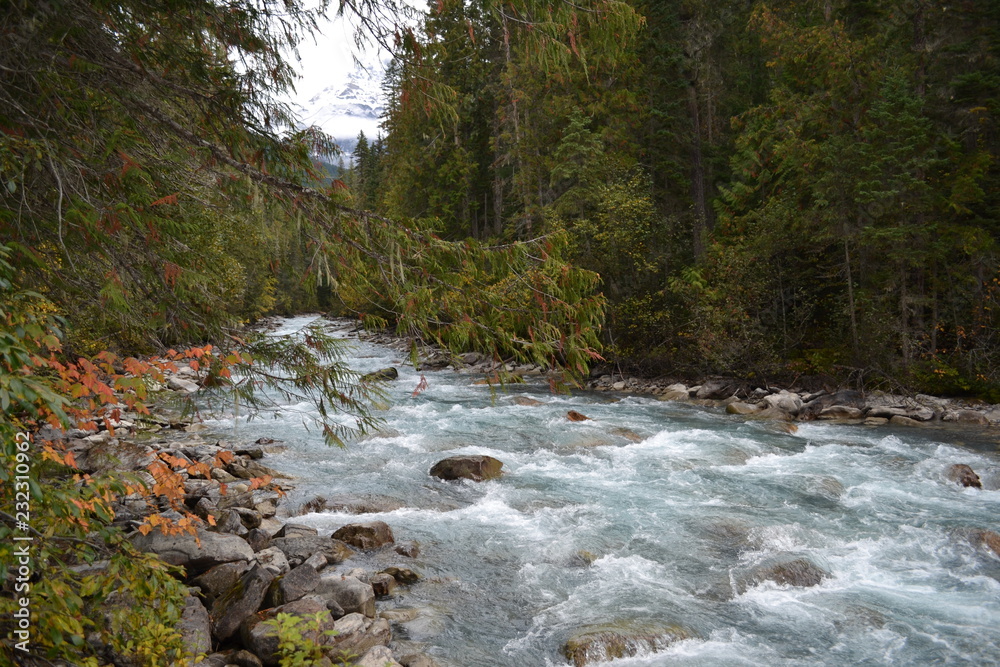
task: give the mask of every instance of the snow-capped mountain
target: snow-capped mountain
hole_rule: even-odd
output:
[[[349,154],[354,148],[359,132],[363,131],[370,140],[379,134],[379,120],[384,108],[381,82],[384,71],[384,64],[373,59],[363,67],[352,64],[353,69],[332,70],[329,74],[329,83],[319,92],[304,102],[295,105],[301,122],[305,126],[317,125],[335,139],[345,153]]]

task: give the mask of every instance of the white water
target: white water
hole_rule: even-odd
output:
[[[214,423],[227,436],[280,438],[289,448],[264,463],[298,477],[291,501],[322,495],[377,493],[405,501],[407,508],[377,515],[311,514],[294,519],[328,534],[347,522],[380,519],[392,526],[397,540],[418,540],[422,554],[414,561],[393,554],[358,558],[359,566],[406,565],[426,578],[380,606],[420,607],[416,620],[394,626],[395,637],[420,642],[445,666],[566,666],[559,647],[576,628],[617,621],[659,621],[684,627],[695,637],[654,653],[612,662],[616,667],[658,665],[1000,665],[1000,559],[964,539],[961,529],[1000,529],[1000,462],[996,443],[958,431],[904,430],[808,423],[793,434],[696,406],[628,396],[616,402],[608,394],[551,395],[546,385],[512,386],[498,393],[472,384],[474,376],[447,371],[425,373],[429,389],[413,397],[420,376],[393,350],[355,341],[347,358],[362,373],[394,365],[401,376],[388,386],[392,401],[382,434],[351,443],[346,451],[325,447],[319,434],[307,432],[294,412],[248,424]],[[818,587],[798,588],[768,582],[746,588],[746,574],[761,562],[803,556],[831,574]],[[441,482],[426,473],[436,461],[455,454],[488,454],[505,462],[502,479],[479,484]],[[982,475],[987,490],[964,489],[944,479],[944,471],[953,463],[968,463]],[[514,396],[529,396],[547,404],[533,407],[515,405]],[[286,320],[281,332],[296,331],[311,318]],[[593,420],[576,424],[565,419],[571,408]],[[614,432],[625,427],[643,438],[636,443]],[[588,567],[577,557],[581,549],[597,557]]]

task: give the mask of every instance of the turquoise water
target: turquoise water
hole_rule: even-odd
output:
[[[483,666],[567,665],[559,648],[576,628],[607,622],[661,622],[684,627],[693,636],[660,651],[607,663],[615,665],[1000,665],[1000,559],[963,538],[963,529],[1000,529],[1000,458],[988,436],[961,445],[962,431],[910,430],[804,423],[791,435],[768,423],[747,422],[714,409],[652,399],[591,393],[556,396],[541,381],[495,393],[472,383],[476,376],[449,371],[425,372],[427,391],[411,396],[421,377],[392,349],[354,342],[348,358],[362,372],[395,365],[401,377],[389,385],[391,401],[382,433],[350,443],[348,450],[331,449],[302,425],[301,404],[276,419],[214,426],[240,438],[275,437],[290,447],[264,463],[298,477],[290,502],[321,495],[376,493],[404,501],[406,508],[376,515],[317,513],[295,518],[327,534],[351,521],[380,519],[392,526],[397,540],[418,540],[422,553],[414,561],[394,555],[360,556],[358,566],[409,565],[426,578],[380,606],[419,607],[417,619],[393,626],[396,637],[422,643],[444,665]],[[481,484],[440,482],[426,473],[436,461],[455,454],[488,454],[505,462],[503,478]],[[750,581],[750,572],[762,563],[804,556],[830,574],[818,587],[801,588]],[[968,463],[982,475],[987,490],[965,489],[945,480],[945,470],[954,463]],[[310,318],[286,320],[281,332],[293,332]],[[570,408],[592,418],[576,424],[565,419]],[[545,402],[541,407],[516,405],[517,395]]]

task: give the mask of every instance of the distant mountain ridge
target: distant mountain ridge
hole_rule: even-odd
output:
[[[345,153],[345,161],[355,146],[359,132],[363,131],[367,137],[374,138],[379,134],[380,118],[384,110],[384,102],[381,87],[385,64],[372,59],[363,66],[355,65],[353,70],[335,70],[331,72],[331,83],[304,103],[294,105],[303,126],[318,126],[335,139]]]

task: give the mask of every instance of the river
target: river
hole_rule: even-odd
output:
[[[1000,559],[963,537],[966,529],[998,529],[999,504],[997,439],[971,439],[970,432],[802,423],[794,433],[704,407],[640,397],[583,392],[554,396],[542,380],[497,391],[473,384],[474,376],[452,371],[425,372],[428,388],[414,397],[421,376],[393,349],[354,341],[347,357],[363,373],[394,365],[401,375],[387,386],[391,400],[381,432],[333,450],[301,422],[306,405],[292,406],[278,418],[236,424],[222,420],[211,424],[227,437],[281,439],[289,448],[264,462],[297,478],[291,502],[318,495],[379,494],[401,500],[406,508],[377,514],[312,513],[294,519],[327,534],[349,521],[384,520],[400,540],[416,540],[422,551],[414,561],[394,554],[359,557],[359,566],[406,565],[425,578],[379,606],[418,608],[416,619],[393,626],[396,638],[422,643],[443,666],[567,666],[559,648],[576,629],[596,624],[665,623],[683,627],[692,637],[656,651],[614,661],[614,667],[658,665],[1000,665]],[[455,454],[488,454],[504,462],[503,478],[483,483],[438,481],[427,474],[434,462]],[[796,587],[752,579],[760,565],[802,557],[829,573],[818,586]],[[947,467],[966,462],[984,476],[987,490],[966,489],[944,479]],[[293,333],[312,318],[285,319],[278,333]],[[590,421],[569,422],[568,409],[586,414]],[[518,405],[515,397],[530,397],[545,405]]]

